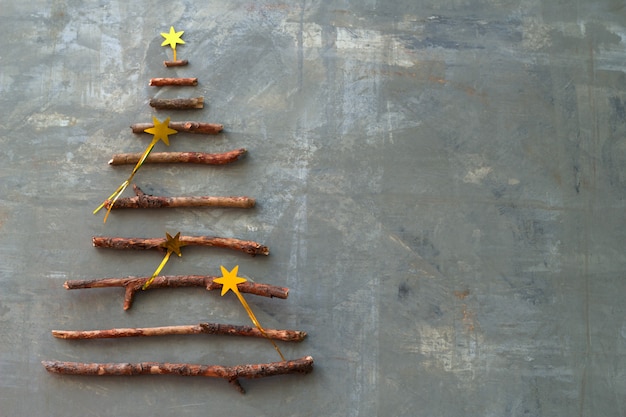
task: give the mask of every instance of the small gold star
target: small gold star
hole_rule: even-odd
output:
[[[176,253],[180,258],[182,255],[180,248],[183,244],[179,241],[180,235],[180,231],[173,237],[166,232],[166,241],[159,246],[166,248],[167,251],[161,263],[148,281],[146,281],[142,287],[142,290],[145,290],[149,287],[168,261],[172,253]]]
[[[236,294],[240,294],[236,284],[242,283],[248,280],[237,276],[238,269],[238,265],[231,270],[233,271],[228,271],[225,267],[221,266],[221,269],[223,277],[214,279],[214,282],[222,284],[221,296],[224,296],[230,289]]]
[[[155,117],[153,117],[153,121],[154,127],[148,128],[143,131],[153,135],[153,141],[155,145],[161,139],[169,147],[169,140],[168,135],[179,133],[176,130],[169,128],[170,117],[166,118],[162,123]]]
[[[176,44],[185,44],[185,43],[181,38],[181,37],[184,32],[184,31],[175,32],[173,25],[172,27],[171,25],[169,33],[161,33],[161,34],[165,39],[161,45],[161,46],[170,45],[172,49],[176,50]]]
[[[161,246],[165,248],[169,252],[176,253],[179,257],[183,255],[182,254],[180,249],[183,244],[179,241],[180,235],[180,231],[173,237],[168,233],[166,231],[166,241]]]

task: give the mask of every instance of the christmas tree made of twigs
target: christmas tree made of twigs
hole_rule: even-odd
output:
[[[172,236],[168,233],[161,238],[92,237],[93,246],[120,249],[158,249],[164,254],[163,259],[151,276],[74,281],[66,281],[64,285],[66,289],[95,288],[119,286],[125,288],[124,309],[130,309],[136,294],[152,288],[172,288],[190,286],[199,286],[211,290],[221,290],[222,297],[232,291],[240,302],[254,326],[208,323],[201,323],[193,325],[77,331],[52,330],[54,337],[70,339],[85,339],[176,334],[209,334],[234,335],[265,338],[269,340],[280,357],[280,362],[239,365],[230,367],[185,363],[172,364],[155,362],[135,363],[91,363],[48,361],[42,362],[47,370],[55,373],[81,375],[115,375],[170,374],[217,377],[225,379],[243,393],[239,378],[254,378],[291,373],[307,373],[312,370],[313,358],[308,356],[293,360],[286,360],[275,340],[298,342],[305,338],[306,332],[263,328],[242,293],[287,299],[288,288],[252,282],[238,275],[238,265],[230,269],[220,266],[221,276],[194,275],[165,276],[160,274],[172,254],[182,257],[182,247],[192,245],[227,248],[253,255],[269,255],[269,248],[256,242],[229,237],[201,236],[184,236],[179,232]],[[138,123],[131,126],[132,132],[152,134],[152,141],[142,153],[117,154],[108,162],[112,165],[135,165],[128,178],[94,210],[94,214],[106,208],[103,222],[107,221],[112,210],[125,208],[148,209],[172,207],[210,207],[253,208],[256,200],[248,197],[183,196],[175,197],[147,195],[133,183],[134,197],[121,197],[143,165],[153,163],[190,163],[212,165],[220,165],[236,161],[247,152],[244,148],[224,153],[180,152],[152,152],[160,141],[169,146],[170,136],[180,133],[207,134],[220,134],[224,125],[191,121],[176,122],[167,117],[163,120],[153,116],[152,123]],[[173,111],[203,108],[204,97],[193,98],[151,99],[149,104],[155,109]],[[188,65],[188,60],[177,60],[176,46],[186,44],[182,38],[183,32],[170,27],[169,32],[160,34],[164,39],[161,45],[171,47],[174,60],[163,62],[166,68],[170,69]],[[149,85],[157,87],[185,88],[198,86],[198,78],[159,77],[151,79]]]

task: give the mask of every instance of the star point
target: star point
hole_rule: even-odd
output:
[[[162,42],[161,46],[170,45],[172,49],[176,50],[176,44],[185,44],[181,37],[184,31],[175,32],[173,25],[172,27],[171,25],[169,33],[160,33],[166,39]]]
[[[176,130],[169,128],[170,117],[166,118],[162,123],[155,117],[153,117],[153,121],[154,127],[149,128],[144,130],[144,132],[154,135],[153,140],[155,143],[161,140],[169,147],[169,135],[175,134],[179,133]]]
[[[247,279],[243,278],[237,276],[238,270],[238,264],[230,272],[223,266],[221,266],[222,278],[217,278],[213,281],[222,285],[221,296],[224,296],[230,289],[237,294],[239,291],[237,285],[241,283],[247,282]]]

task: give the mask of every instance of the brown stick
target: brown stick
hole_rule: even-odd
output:
[[[247,153],[247,151],[244,147],[239,149],[221,153],[184,152],[164,152],[150,153],[144,163],[190,163],[212,165],[222,165],[234,162]],[[136,164],[144,154],[140,153],[125,153],[123,154],[114,154],[112,158],[108,163],[112,165]]]
[[[159,99],[155,98],[151,99],[149,103],[151,107],[158,109],[180,110],[185,109],[202,109],[204,106],[204,97],[197,97],[195,98],[187,98],[165,99]]]
[[[114,278],[91,280],[69,280],[64,283],[64,287],[69,290],[76,289],[100,288],[115,287],[125,287],[125,293],[123,309],[127,310],[131,308],[135,295],[151,277],[129,277],[127,278]],[[192,275],[185,275],[183,276],[157,276],[148,288],[204,287],[207,291],[217,290],[221,290],[223,284],[215,283],[216,276]],[[239,292],[272,298],[287,299],[289,291],[288,288],[247,281],[238,285]]]
[[[219,247],[243,252],[253,256],[258,255],[269,255],[269,248],[259,243],[252,241],[241,240],[234,238],[227,238],[208,236],[180,236],[179,240],[182,246],[196,246]],[[112,237],[92,237],[93,246],[97,247],[119,249],[155,249],[164,250],[165,238],[134,238]]]
[[[267,337],[271,339],[279,340],[289,342],[301,342],[306,336],[306,332],[294,330],[264,329],[265,335],[256,327],[214,323],[200,323],[196,325],[164,326],[160,327],[138,328],[117,328],[106,330],[72,331],[66,330],[52,330],[53,337],[64,339],[93,339],[106,338],[139,337],[174,335],[195,335],[200,334],[223,335],[241,336],[261,338]]]
[[[164,61],[164,65],[167,67],[171,67],[184,66],[188,65],[188,60],[178,60],[174,61]]]
[[[223,130],[223,124],[203,123],[193,121],[171,122],[167,125],[171,128],[180,132],[184,132],[200,134],[217,134]],[[147,129],[154,127],[154,124],[150,123],[138,123],[131,125],[132,133],[143,133]]]
[[[164,196],[154,196],[144,193],[137,185],[133,184],[133,189],[136,195],[135,197],[118,198],[113,205],[111,209],[138,208],[196,207],[215,207],[238,208],[251,208],[255,206],[255,199],[243,196],[231,196],[227,197],[215,196],[166,197]],[[104,207],[108,210],[111,205],[110,202],[107,200]]]
[[[183,376],[200,376],[226,379],[230,383],[243,394],[244,390],[237,378],[259,378],[279,375],[299,373],[306,374],[312,372],[314,360],[310,355],[295,360],[258,364],[251,364],[231,366],[209,365],[178,363],[143,362],[137,363],[88,363],[53,361],[42,361],[42,365],[51,373],[70,375],[108,376],[124,376],[145,375],[149,374],[156,375],[171,374]]]
[[[151,86],[195,86],[199,83],[197,78],[151,78],[149,84]]]

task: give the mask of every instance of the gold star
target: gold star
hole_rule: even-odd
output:
[[[185,42],[180,38],[184,32],[184,31],[175,32],[173,25],[172,27],[171,25],[169,33],[161,33],[161,34],[165,39],[161,45],[161,46],[170,45],[172,49],[176,50],[176,45],[177,43],[181,44],[185,44]]]
[[[239,291],[236,284],[242,283],[248,280],[237,276],[238,268],[238,264],[231,271],[227,271],[225,267],[221,266],[222,276],[221,278],[217,278],[213,281],[222,285],[221,296],[224,296],[231,289],[235,294],[239,295]]]
[[[252,321],[261,333],[265,337],[270,341],[281,358],[284,362],[285,358],[279,348],[274,341],[270,339],[238,289],[237,284],[247,282],[247,279],[243,278],[237,276],[238,270],[238,264],[230,272],[223,266],[221,266],[222,276],[223,277],[214,279],[215,283],[222,284],[222,289],[221,296],[224,296],[229,290],[233,291],[246,311]]]
[[[159,246],[166,248],[167,252],[159,266],[148,281],[146,281],[142,287],[142,290],[146,290],[151,284],[161,271],[165,265],[168,261],[172,253],[176,253],[180,258],[182,255],[180,248],[182,245],[179,239],[180,237],[180,231],[173,237],[166,232],[166,241]]]
[[[165,248],[168,252],[176,253],[179,257],[183,255],[182,254],[180,248],[182,246],[183,246],[179,239],[180,237],[180,232],[179,232],[173,237],[166,232],[166,242],[164,242],[161,246]]]
[[[153,141],[155,145],[161,139],[169,147],[169,140],[168,135],[179,133],[176,130],[169,128],[170,117],[166,118],[162,123],[155,117],[153,117],[153,121],[154,127],[149,128],[144,130],[145,133],[153,134]]]

